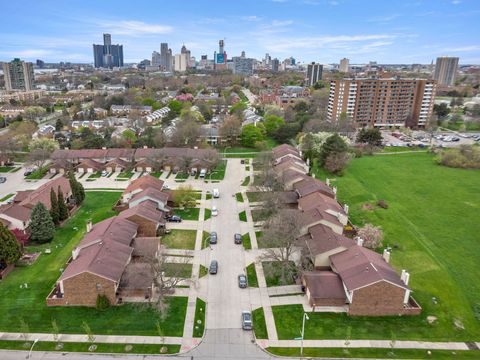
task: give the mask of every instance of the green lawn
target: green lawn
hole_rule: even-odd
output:
[[[254,262],[252,263],[246,267],[246,272],[248,284],[249,287],[258,287],[258,280]]]
[[[253,322],[253,326],[256,339],[268,339],[268,334],[265,319],[264,311],[262,307],[257,309],[252,312]]]
[[[98,347],[94,352],[90,352],[89,349],[90,343],[85,342],[81,343],[75,342],[63,342],[62,345],[63,345],[62,349],[57,350],[56,348],[57,342],[40,341],[35,344],[34,349],[36,351],[78,352],[99,353],[114,353],[149,354],[160,354],[160,347],[166,347],[167,351],[163,354],[174,354],[180,352],[180,345],[141,344],[113,343],[94,343]],[[0,349],[19,350],[29,350],[31,346],[32,342],[18,341],[12,341],[0,340]],[[31,358],[35,358],[34,353]]]
[[[183,209],[175,208],[173,210],[174,214],[179,216],[184,220],[190,220],[197,221],[199,220],[199,216],[200,208],[187,208]]]
[[[88,179],[96,179],[101,177],[101,172],[96,172],[92,173],[87,173],[91,175],[88,176]]]
[[[176,180],[185,180],[189,178],[189,174],[184,172],[178,172],[175,177]]]
[[[123,171],[118,174],[116,178],[119,179],[130,179],[134,174],[134,172],[132,171]]]
[[[205,266],[200,264],[199,274],[199,278],[206,276],[208,274],[208,270]]]
[[[163,172],[162,171],[158,171],[156,172],[152,172],[148,174],[152,176],[154,177],[159,178],[161,177],[159,176],[161,176]]]
[[[270,245],[263,237],[263,232],[261,231],[257,231],[255,232],[257,241],[258,248],[262,249],[263,248],[269,248],[270,246]]]
[[[26,248],[28,252],[39,251],[43,253],[46,248],[50,248],[52,253],[48,255],[44,254],[31,266],[17,268],[12,272],[0,284],[0,330],[7,332],[21,332],[20,321],[21,317],[28,325],[31,332],[50,333],[52,327],[51,323],[52,319],[56,320],[61,333],[83,333],[82,322],[87,322],[93,332],[97,334],[141,335],[154,335],[156,331],[156,321],[159,320],[167,336],[183,336],[183,320],[185,316],[188,299],[184,297],[169,297],[167,300],[169,307],[164,317],[160,317],[158,311],[144,305],[128,304],[111,307],[104,311],[100,312],[92,308],[82,307],[46,307],[45,300],[60,274],[60,269],[64,267],[73,249],[83,237],[87,220],[91,219],[95,223],[114,215],[112,208],[120,196],[119,192],[87,192],[85,201],[81,208],[67,221],[63,227],[56,230],[56,234],[51,244]],[[28,289],[20,288],[20,284],[28,283]]]
[[[240,221],[247,222],[246,212],[244,211],[243,211],[239,213],[239,217]]]
[[[167,248],[178,249],[182,249],[193,250],[195,247],[196,234],[196,230],[172,229],[170,233],[165,235],[161,239],[161,244],[166,246]]]
[[[249,250],[252,249],[250,234],[248,233],[242,235],[242,243],[244,247],[245,250]]]
[[[211,180],[222,180],[224,179],[226,170],[227,162],[226,160],[222,160],[215,168],[212,172],[211,175],[206,176],[206,179]]]
[[[244,181],[242,182],[241,186],[248,186],[250,182],[250,176],[246,176],[248,177],[245,177]]]
[[[236,198],[237,201],[240,202],[244,202],[243,196],[240,192],[235,194]]]
[[[480,171],[443,167],[435,164],[433,155],[423,153],[376,156],[368,156],[352,160],[343,177],[337,177],[336,183],[339,199],[349,204],[351,221],[358,226],[366,222],[383,227],[385,238],[384,244],[393,247],[391,262],[399,273],[403,268],[411,273],[409,285],[413,288],[413,295],[423,308],[422,315],[413,317],[361,318],[330,314],[312,314],[306,333],[307,338],[342,338],[345,327],[352,326],[352,338],[369,338],[388,339],[392,330],[398,339],[447,341],[479,340],[480,328],[480,281],[480,254],[478,248],[480,193]],[[279,331],[280,338],[289,338],[293,335],[287,328],[294,325],[295,321],[301,321],[302,309],[298,308],[298,313],[275,311],[287,331]],[[385,200],[390,207],[386,210],[377,207],[373,210],[362,210],[362,204],[373,203],[380,199]],[[426,319],[430,314],[438,319],[431,326]],[[324,179],[326,174],[316,170],[317,178]],[[459,329],[455,326],[454,321],[461,322],[465,330]],[[432,301],[433,297],[437,298],[437,305]]]
[[[5,173],[9,172],[15,168],[12,166],[0,166],[0,173]]]
[[[250,192],[246,192],[247,197],[250,203],[251,202],[259,202],[264,201],[266,196],[268,196],[269,193],[260,191],[248,191]]]
[[[15,195],[14,193],[9,193],[11,194],[8,194],[2,198],[1,197],[0,202],[3,202],[9,199]]]
[[[205,209],[204,216],[204,221],[207,220],[211,218],[211,209]]]
[[[203,231],[202,238],[202,244],[201,248],[203,249],[209,246],[209,241],[210,233],[206,231]]]
[[[194,323],[193,333],[193,337],[203,337],[205,325],[206,303],[202,299],[198,298],[196,300],[196,305]]]
[[[165,276],[170,277],[174,276],[177,277],[187,279],[191,278],[192,274],[193,265],[192,264],[184,263],[164,263],[165,267],[164,270]]]
[[[32,180],[36,180],[41,179],[46,175],[48,171],[48,167],[44,167],[36,170],[32,173],[29,175],[25,177],[25,179]]]
[[[269,215],[269,212],[264,210],[265,209],[252,209],[251,212],[252,218],[254,222],[264,221],[268,219]]]
[[[430,350],[431,354],[429,355],[426,350],[416,349],[401,349],[381,348],[351,348],[347,349],[337,348],[304,348],[304,356],[317,358],[360,358],[387,359],[391,358],[396,359],[442,359],[446,360],[457,359],[479,359],[478,351],[468,351]],[[271,353],[278,356],[300,357],[300,347],[292,348],[269,347],[265,349]]]

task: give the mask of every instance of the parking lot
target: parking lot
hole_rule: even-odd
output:
[[[415,146],[426,147],[431,145],[439,147],[451,147],[463,145],[471,145],[476,143],[480,143],[480,133],[463,133],[451,131],[438,131],[434,133],[432,139],[430,133],[423,131],[414,131],[409,135],[398,132],[382,131],[382,135],[384,140],[384,145],[387,147],[392,147]]]

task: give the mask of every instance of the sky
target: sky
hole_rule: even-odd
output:
[[[2,1],[0,23],[0,61],[9,61],[16,57],[31,61],[41,59],[47,62],[63,61],[93,63],[92,43],[101,44],[103,32],[112,33],[112,44],[123,44],[125,63],[149,59],[153,50],[159,51],[160,42],[168,42],[174,54],[179,52],[183,43],[198,60],[203,53],[211,59],[220,39],[224,39],[228,57],[237,56],[244,50],[247,56],[261,59],[267,53],[282,60],[291,56],[302,62],[338,63],[341,58],[348,57],[352,65],[373,61],[395,64],[429,63],[438,56],[459,56],[461,64],[480,64],[480,0],[234,0],[213,1],[207,0],[184,1],[144,0],[139,1],[109,0],[23,0],[20,5],[15,1]]]

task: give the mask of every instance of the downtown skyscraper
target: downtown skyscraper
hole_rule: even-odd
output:
[[[458,69],[458,65],[459,59],[458,57],[438,57],[436,60],[434,78],[438,83],[440,85],[445,85],[450,86],[454,85],[456,73]]]
[[[111,40],[111,34],[103,34],[104,45],[99,45],[93,44],[94,62],[95,68],[104,68],[123,67],[124,63],[123,58],[123,45],[112,45]]]
[[[5,86],[7,91],[28,91],[33,90],[34,74],[33,68],[33,64],[29,62],[22,61],[17,58],[12,61],[8,63],[3,63],[3,69],[5,81]]]

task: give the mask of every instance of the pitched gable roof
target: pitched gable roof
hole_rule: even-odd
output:
[[[163,204],[167,204],[169,198],[169,194],[166,193],[158,190],[154,188],[145,188],[147,189],[140,191],[142,192],[137,193],[130,199],[129,203],[133,202],[144,197],[145,197],[159,201],[163,203]]]
[[[158,223],[165,224],[165,213],[162,211],[157,209],[157,205],[155,202],[148,200],[136,206],[127,209],[121,212],[118,216],[125,219],[136,215],[144,218],[151,221]]]
[[[358,245],[355,245],[342,252],[330,256],[331,265],[333,270],[338,273],[348,290],[351,291],[373,284],[380,281],[386,281],[400,287],[407,289],[408,288],[395,271],[383,258],[380,254]]]
[[[318,224],[309,228],[309,234],[302,237],[304,239],[311,254],[314,256],[325,253],[334,249],[341,248],[347,249],[356,244],[355,241],[342,235],[338,234],[333,231],[328,227],[322,224]]]
[[[294,188],[300,196],[298,197],[303,197],[317,191],[321,192],[321,193],[333,198],[335,197],[333,190],[323,182],[317,179],[313,178],[308,178],[295,183]]]
[[[164,183],[164,181],[150,175],[144,175],[130,182],[130,183],[124,191],[123,195],[124,194],[130,193],[136,190],[141,189],[139,190],[144,190],[148,188],[152,188],[157,190],[160,191],[162,190]]]

